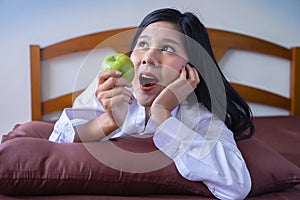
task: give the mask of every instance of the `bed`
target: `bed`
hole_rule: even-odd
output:
[[[96,48],[112,48],[117,52],[128,53],[130,38],[136,27],[129,27],[95,33],[66,40],[44,47],[30,44],[32,120],[26,123],[16,125],[10,132],[3,136],[0,148],[0,199],[105,199],[109,200],[146,199],[214,199],[203,183],[188,181],[180,177],[172,162],[160,169],[143,173],[138,172],[134,173],[124,172],[113,169],[98,161],[89,153],[88,148],[98,148],[97,143],[85,144],[57,144],[47,141],[55,122],[46,120],[43,116],[54,112],[58,112],[67,107],[72,107],[74,100],[86,90],[81,89],[47,100],[42,99],[42,65],[43,61],[82,51],[91,51]],[[238,146],[244,157],[252,178],[252,188],[247,199],[300,199],[300,153],[299,149],[300,135],[300,47],[286,48],[270,42],[238,33],[214,29],[208,29],[209,34],[215,55],[218,61],[230,49],[254,52],[284,59],[290,62],[290,96],[286,97],[261,89],[235,83],[231,85],[248,101],[278,107],[288,111],[288,116],[275,116],[253,117],[256,128],[255,136],[250,139],[239,141]],[[139,154],[149,153],[155,150],[150,138],[139,138],[126,137],[112,141],[104,147],[102,146],[98,151],[113,152],[112,146],[117,146],[131,152]],[[142,162],[162,162],[167,159],[163,154]],[[139,165],[134,158],[120,158],[121,165],[128,165],[132,162]]]

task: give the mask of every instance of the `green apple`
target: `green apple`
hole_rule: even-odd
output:
[[[115,53],[117,54],[112,54],[105,57],[102,63],[101,67],[101,71],[115,70],[120,72],[123,74],[120,76],[126,79],[130,82],[133,80],[134,76],[134,65],[131,60],[127,55],[123,54],[119,54]]]

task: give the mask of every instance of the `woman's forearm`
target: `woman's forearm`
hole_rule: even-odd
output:
[[[105,137],[118,128],[117,124],[109,117],[107,113],[103,113],[103,114],[88,122],[84,124],[74,127],[75,131],[74,143],[75,142],[89,142],[98,141]]]
[[[169,111],[163,107],[159,105],[156,105],[151,107],[151,114],[152,118],[156,125],[158,125],[158,126],[166,120],[171,117],[171,115],[170,111]]]

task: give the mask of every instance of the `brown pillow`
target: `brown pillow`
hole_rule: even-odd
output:
[[[35,122],[31,122],[18,126],[4,138],[3,142],[0,146],[0,163],[6,163],[0,166],[0,193],[17,195],[32,194],[102,194],[125,195],[156,194],[168,194],[172,193],[181,194],[198,194],[206,196],[211,196],[211,194],[202,182],[194,182],[188,181],[179,175],[173,163],[165,156],[157,150],[152,141],[152,138],[124,137],[108,142],[80,144],[82,143],[62,144],[56,144],[40,138],[48,138],[53,128],[53,123]],[[300,169],[271,148],[256,138],[252,138],[238,142],[238,146],[247,164],[252,180],[252,187],[249,196],[270,192],[283,190],[293,186],[300,182]],[[129,157],[115,155],[111,157],[111,153],[115,151],[116,147],[124,151],[136,153],[148,155],[135,160]],[[143,164],[156,163],[169,163],[169,164],[161,168],[154,171],[140,173],[139,171]],[[119,166],[116,168],[130,169],[130,173],[110,168],[111,164]],[[151,156],[151,152],[156,152],[155,156]],[[107,167],[107,160],[112,162]],[[91,155],[91,150],[97,154]],[[21,136],[27,138],[15,138]],[[98,160],[105,161],[104,163],[99,162]]]

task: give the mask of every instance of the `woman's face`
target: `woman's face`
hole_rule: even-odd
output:
[[[180,71],[187,63],[187,57],[181,37],[182,35],[174,24],[167,22],[155,22],[146,27],[138,38],[136,45],[131,55],[131,58],[135,66],[135,76],[133,82],[134,93],[139,103],[144,106],[150,106],[159,93],[170,83],[177,79]]]

